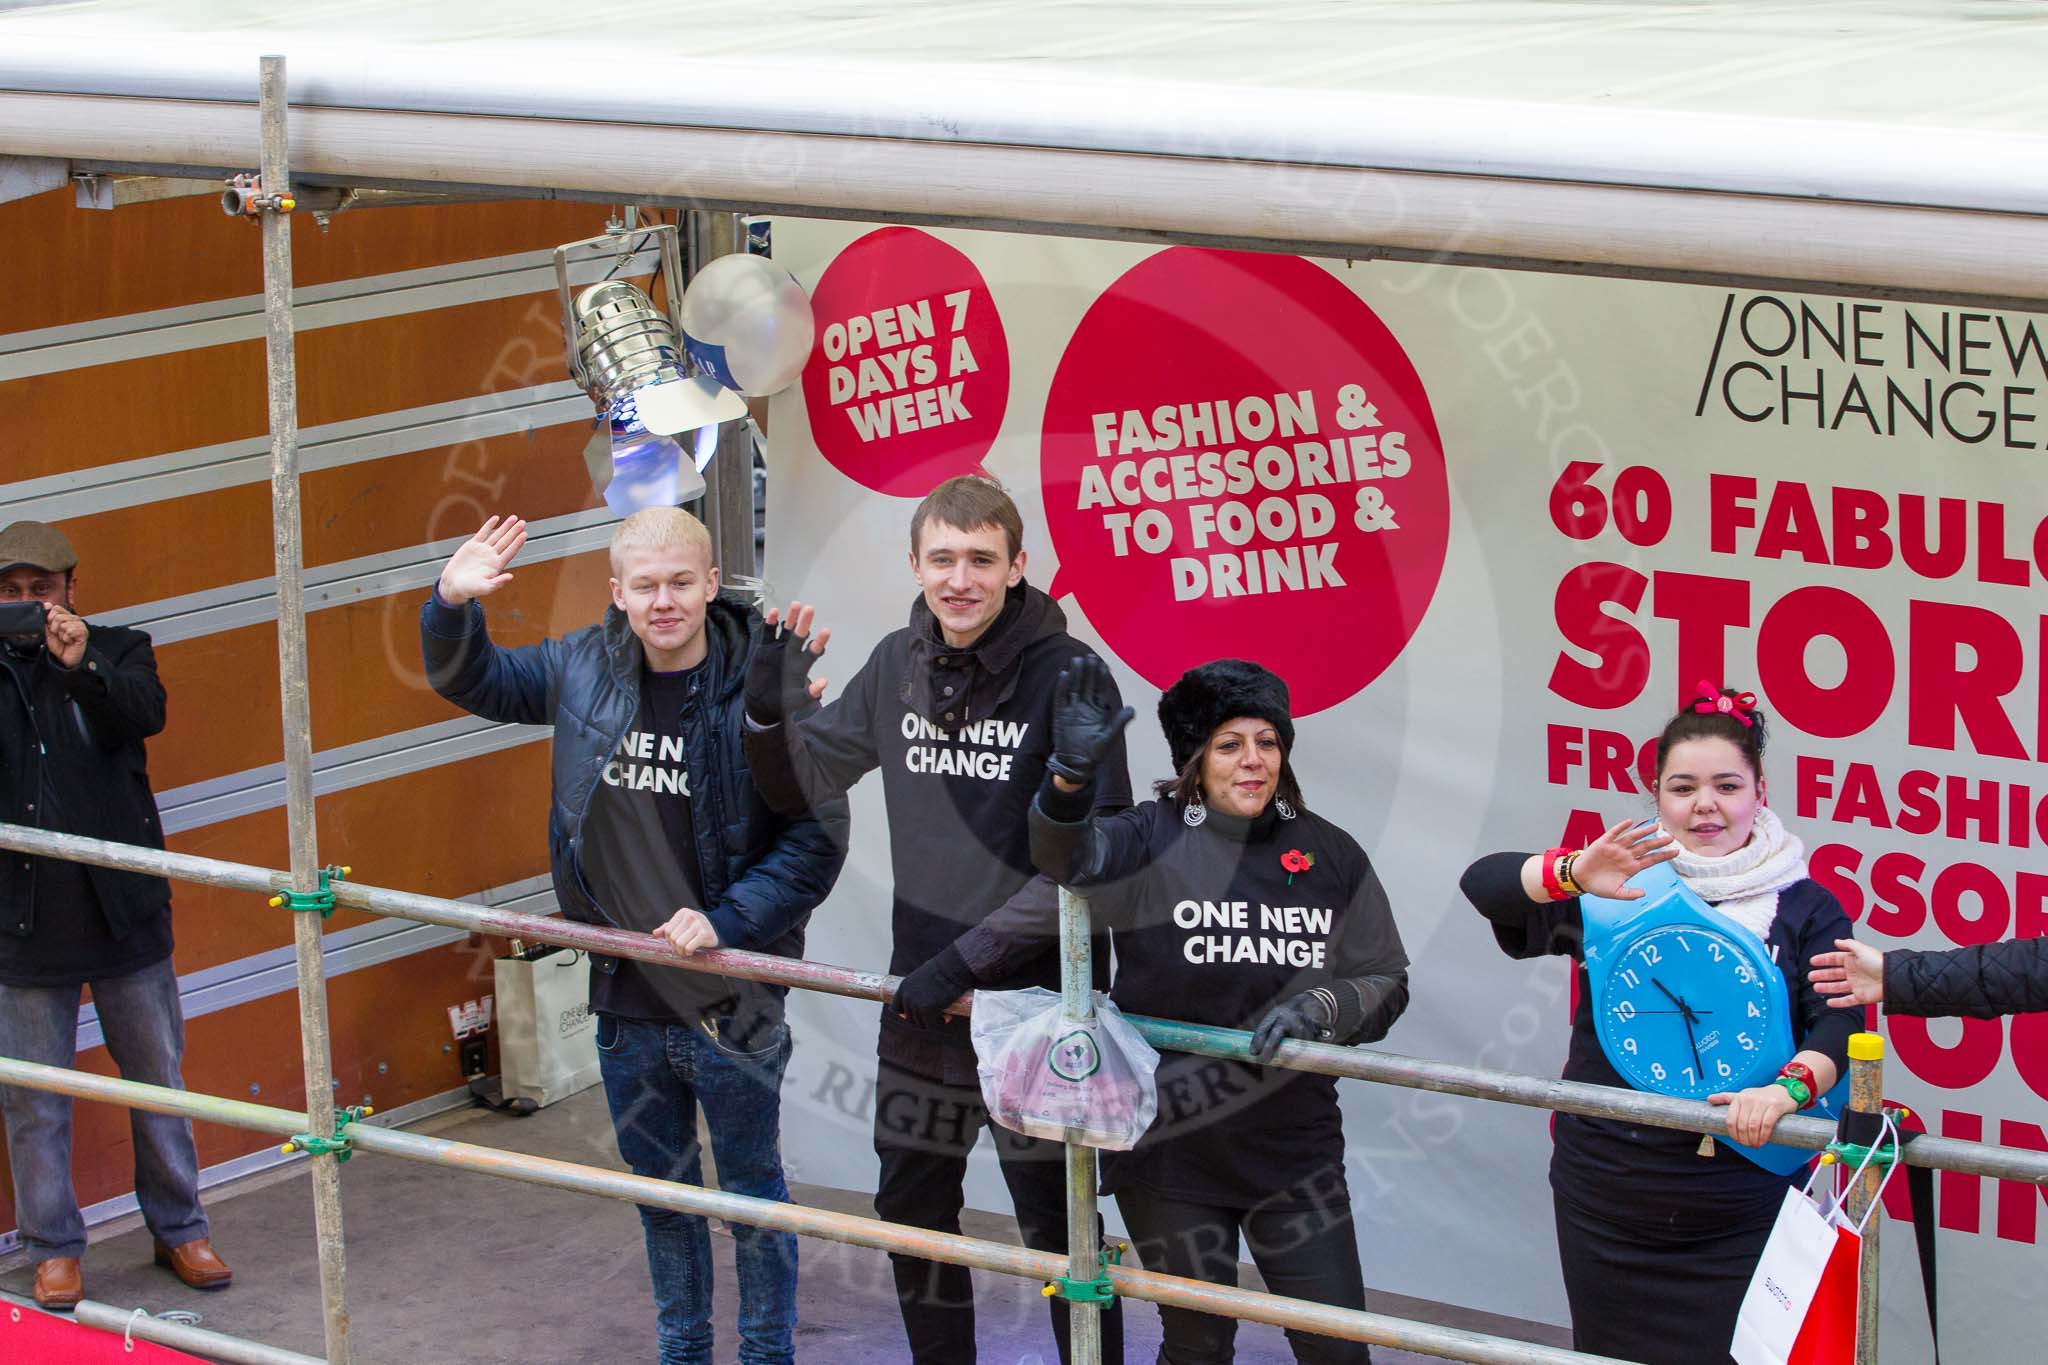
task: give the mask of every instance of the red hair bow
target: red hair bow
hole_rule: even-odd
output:
[[[1732,697],[1724,694],[1722,689],[1709,681],[1703,680],[1698,683],[1700,698],[1693,704],[1695,712],[1704,714],[1719,713],[1731,716],[1746,728],[1751,727],[1754,723],[1749,713],[1757,707],[1755,693],[1745,692]]]

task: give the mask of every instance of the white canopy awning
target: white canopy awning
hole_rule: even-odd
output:
[[[294,166],[305,179],[496,186],[929,221],[1298,246],[1350,254],[1437,255],[1673,276],[1738,277],[2031,302],[2048,298],[2048,7],[1903,0],[1881,6],[1751,0],[1696,4],[1297,0],[1226,7],[1149,0],[1111,5],[1030,0],[806,0],[778,6],[686,6],[665,0],[421,5],[384,0],[299,5],[273,18],[246,4],[86,1],[0,10],[0,153],[120,164],[217,169],[254,165],[256,57],[278,51],[289,59]]]

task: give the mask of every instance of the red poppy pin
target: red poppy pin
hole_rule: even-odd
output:
[[[1290,887],[1296,874],[1305,873],[1315,865],[1315,854],[1295,849],[1290,849],[1280,857],[1281,865],[1288,873],[1288,883]]]

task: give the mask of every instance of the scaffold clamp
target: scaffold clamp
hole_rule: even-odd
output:
[[[1117,1295],[1106,1272],[1099,1279],[1079,1280],[1061,1276],[1043,1286],[1042,1297],[1059,1297],[1072,1302],[1106,1304],[1114,1301]],[[1105,1270],[1120,1263],[1120,1257],[1127,1244],[1117,1243],[1105,1248],[1103,1258]]]
[[[332,1137],[309,1134],[295,1134],[282,1145],[281,1152],[287,1155],[302,1151],[315,1155],[333,1155],[338,1162],[346,1162],[352,1154],[352,1144],[347,1132],[349,1126],[370,1116],[375,1111],[370,1105],[350,1107],[337,1112],[335,1133]]]
[[[1867,1145],[1837,1139],[1824,1149],[1820,1158],[1821,1165],[1842,1164],[1857,1170],[1866,1165],[1886,1169],[1898,1161],[1901,1142],[1898,1134],[1902,1120],[1911,1116],[1911,1110],[1902,1106],[1886,1108],[1883,1116],[1889,1120],[1894,1135],[1890,1141]]]
[[[296,912],[317,912],[325,919],[331,917],[336,905],[331,883],[347,876],[353,870],[348,866],[329,865],[318,872],[319,886],[315,892],[303,893],[288,890],[272,897],[268,903],[271,907],[286,907]]]

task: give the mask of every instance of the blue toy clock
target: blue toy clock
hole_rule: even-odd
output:
[[[1583,954],[1597,1035],[1610,1064],[1636,1089],[1693,1100],[1770,1083],[1794,1053],[1790,992],[1763,942],[1696,896],[1665,862],[1638,873],[1628,884],[1647,893],[1639,900],[1615,900],[1585,894],[1579,901],[1584,930]],[[1756,1149],[1731,1142],[1730,1146],[1769,1169],[1787,1174],[1811,1158],[1811,1151],[1775,1144]],[[1843,1081],[1811,1111],[1831,1117],[1846,1085]]]

